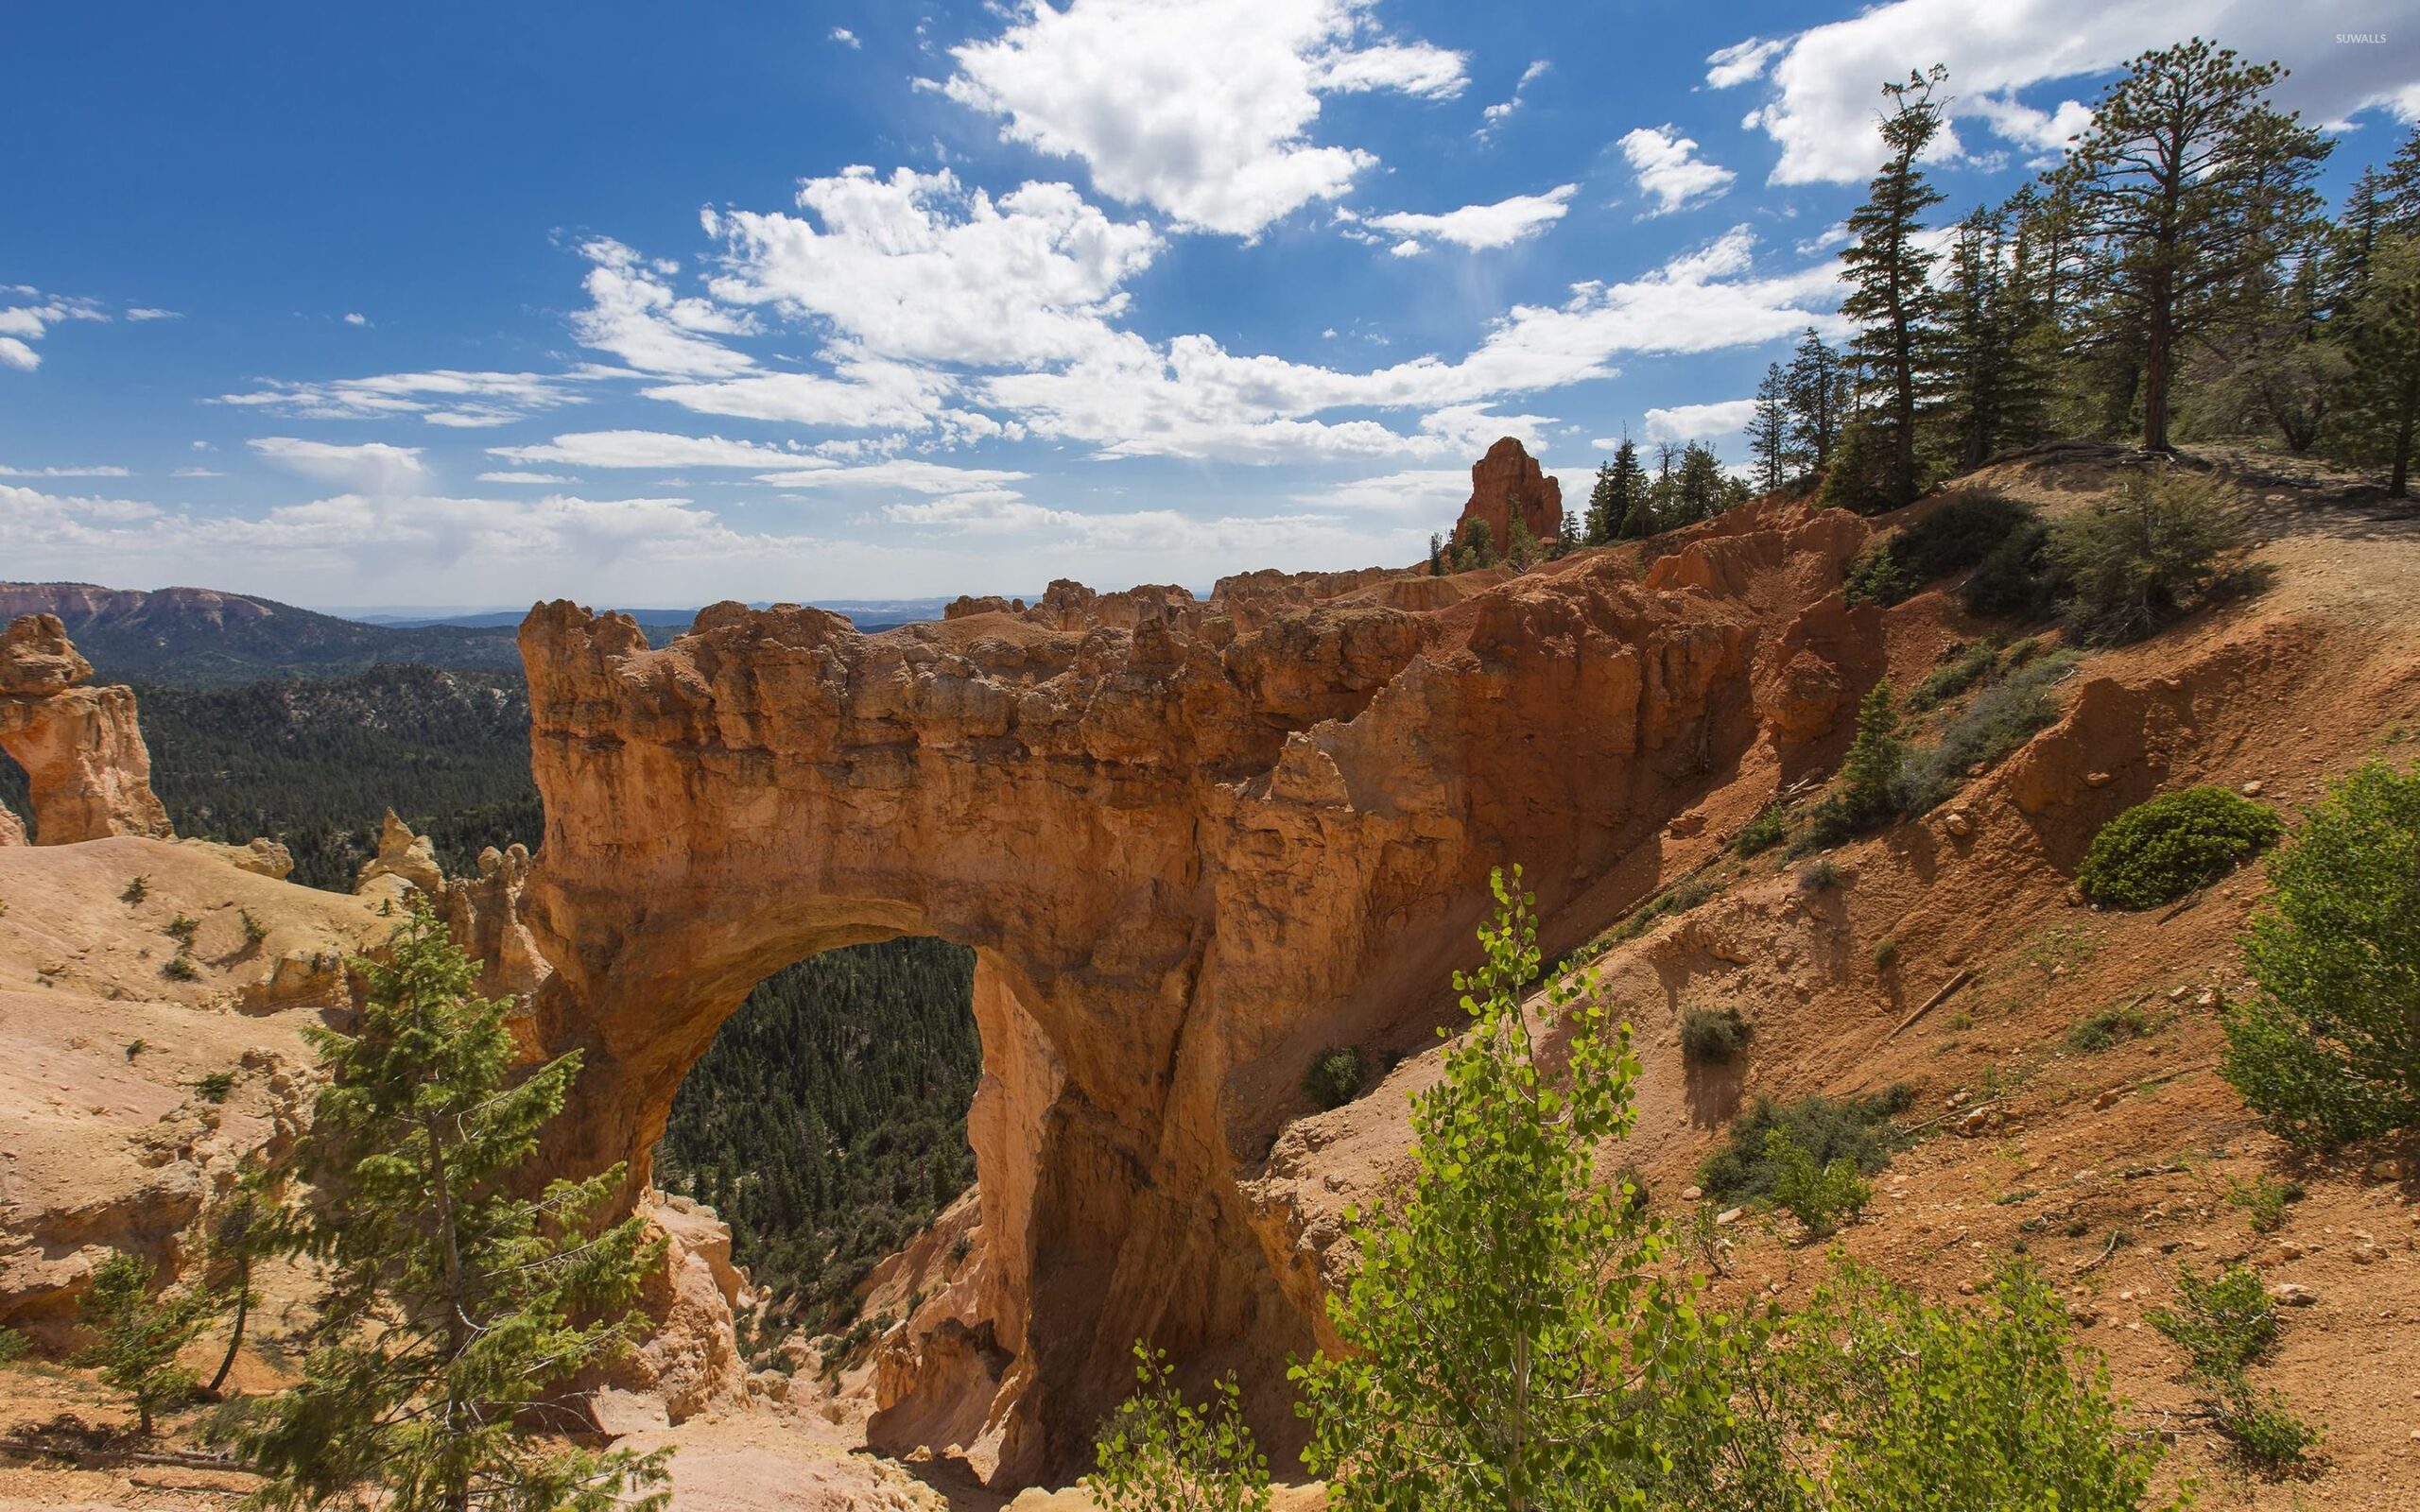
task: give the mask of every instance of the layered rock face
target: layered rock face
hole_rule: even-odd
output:
[[[1320,1297],[1278,1236],[1256,1228],[1238,1184],[1302,1103],[1301,1070],[1328,1045],[1420,1037],[1448,1011],[1447,973],[1467,960],[1489,867],[1522,862],[1547,918],[1582,893],[1633,886],[1609,868],[1645,845],[1704,773],[1760,736],[1752,675],[1763,628],[1792,612],[1696,585],[1647,587],[1630,552],[1599,552],[1525,576],[1260,575],[1222,582],[1207,603],[1167,588],[1098,595],[1067,584],[1029,610],[967,604],[947,620],[867,637],[815,609],[713,607],[674,644],[653,651],[633,621],[557,602],[535,609],[521,630],[547,828],[519,914],[554,972],[535,992],[535,1029],[546,1053],[583,1048],[587,1068],[552,1158],[569,1170],[629,1160],[640,1184],[679,1080],[758,979],[817,951],[904,934],[936,935],[975,948],[986,1072],[969,1125],[977,1158],[984,1280],[946,1326],[890,1343],[881,1424],[942,1424],[1002,1484],[1070,1465],[1130,1379],[1129,1348],[1146,1337],[1206,1372],[1240,1367],[1256,1427],[1281,1451],[1301,1436],[1282,1396],[1282,1358],[1315,1342]],[[1789,510],[1730,513],[1681,554],[1755,535],[1758,555],[1820,555],[1808,582],[1834,585],[1863,527]]]
[[[149,787],[150,761],[137,721],[134,696],[126,686],[82,687],[93,669],[68,642],[62,624],[54,614],[21,615],[0,636],[0,747],[27,773],[35,839],[41,845],[67,844],[116,835],[168,837],[172,833],[165,811]],[[21,831],[12,818],[0,827]]]
[[[1493,547],[1500,553],[1511,542],[1511,522],[1519,518],[1534,541],[1549,541],[1559,533],[1563,516],[1560,481],[1547,473],[1517,438],[1509,437],[1498,439],[1472,468],[1473,490],[1455,526],[1454,541],[1461,542],[1473,521],[1486,521]]]

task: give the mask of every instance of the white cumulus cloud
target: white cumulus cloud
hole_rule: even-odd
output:
[[[1737,177],[1732,170],[1698,158],[1698,144],[1668,124],[1662,127],[1634,129],[1620,139],[1618,146],[1634,172],[1638,188],[1655,201],[1650,215],[1668,214],[1700,203],[1725,191]]]
[[[1884,155],[1876,124],[1879,85],[1938,61],[1949,69],[1951,129],[1940,146],[1945,158],[1963,153],[1955,126],[1968,120],[2023,148],[2054,148],[2080,125],[2102,76],[2139,54],[2192,35],[2214,38],[2253,60],[2279,60],[2292,70],[2276,94],[2282,103],[2320,122],[2337,122],[2373,106],[2420,120],[2420,56],[2407,46],[2339,45],[2339,33],[2408,33],[2411,18],[2409,0],[2336,0],[2323,14],[2265,0],[2041,0],[2019,6],[1977,6],[1966,0],[1892,0],[1856,15],[1775,41],[1744,43],[1763,66],[1722,82],[1767,77],[1770,94],[1749,118],[1782,147],[1773,182],[1855,181],[1870,176]],[[2022,104],[2016,94],[2056,84],[2066,97]],[[1714,56],[1708,80],[1745,64],[1749,52],[1726,64],[1728,49]]]
[[[110,318],[96,301],[87,299],[44,294],[27,285],[0,286],[0,301],[14,297],[23,302],[0,303],[0,366],[29,372],[38,369],[43,356],[30,343],[42,338],[51,326],[77,321],[107,321]]]
[[[1730,401],[1649,408],[1644,417],[1646,438],[1651,440],[1703,440],[1731,435],[1744,430],[1753,419],[1756,401],[1752,398]]]
[[[1126,203],[1148,204],[1187,227],[1250,237],[1304,204],[1340,197],[1376,159],[1365,149],[1318,144],[1310,137],[1326,94],[1387,90],[1427,98],[1451,97],[1465,86],[1462,55],[1429,45],[1372,35],[1374,0],[1071,0],[1063,7],[1028,0],[1003,36],[953,49],[957,71],[941,86],[953,100],[1001,118],[1004,138],[1086,163],[1098,190]]]
[[[1515,196],[1494,203],[1470,205],[1442,214],[1394,213],[1366,217],[1367,224],[1418,242],[1424,238],[1447,242],[1471,249],[1501,249],[1536,234],[1564,216],[1579,185],[1566,183],[1541,195]]]

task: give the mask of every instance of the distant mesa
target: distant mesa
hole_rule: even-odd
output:
[[[1472,468],[1472,493],[1455,525],[1454,541],[1462,544],[1473,521],[1486,522],[1492,547],[1500,552],[1512,541],[1511,523],[1517,517],[1535,541],[1550,541],[1560,533],[1563,516],[1560,481],[1546,472],[1516,437],[1499,438]]]

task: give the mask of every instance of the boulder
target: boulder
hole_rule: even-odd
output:
[[[89,679],[93,668],[69,642],[61,621],[52,613],[20,615],[0,635],[0,696],[47,698]]]
[[[356,896],[378,896],[401,902],[413,889],[434,898],[444,890],[445,881],[435,855],[432,839],[413,833],[389,808],[384,817],[377,854],[360,868],[354,891]]]
[[[679,1195],[648,1191],[637,1206],[652,1235],[664,1241],[663,1263],[644,1279],[639,1304],[655,1325],[631,1354],[608,1368],[604,1382],[592,1383],[591,1412],[600,1423],[647,1419],[659,1412],[675,1425],[712,1406],[746,1400],[749,1383],[747,1368],[737,1351],[734,1315],[744,1296],[747,1278],[731,1263],[731,1232],[712,1210]]]
[[[282,880],[292,873],[294,861],[289,850],[282,843],[259,836],[243,846],[237,846],[194,837],[186,837],[178,843],[214,856],[241,870]]]

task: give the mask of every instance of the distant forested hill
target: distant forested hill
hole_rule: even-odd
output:
[[[657,1183],[712,1205],[734,1228],[735,1260],[792,1305],[780,1309],[812,1331],[847,1321],[846,1295],[875,1261],[895,1250],[974,1179],[964,1123],[981,1063],[971,1008],[973,952],[931,938],[906,938],[824,953],[767,979],[725,1025],[680,1090],[658,1152]]]
[[[360,864],[374,853],[378,826],[388,807],[434,842],[448,873],[471,873],[481,847],[519,842],[535,849],[542,836],[541,810],[529,769],[529,710],[521,674],[396,664],[328,680],[284,679],[223,688],[137,687],[139,714],[153,761],[153,782],[179,833],[240,843],[259,834],[283,839],[296,857],[296,882],[349,891]]]
[[[0,623],[29,612],[58,613],[78,650],[94,664],[99,681],[216,688],[278,677],[342,677],[385,662],[520,673],[516,626],[436,626],[403,628],[368,625],[257,597],[184,587],[145,592],[64,583],[0,583]]]

